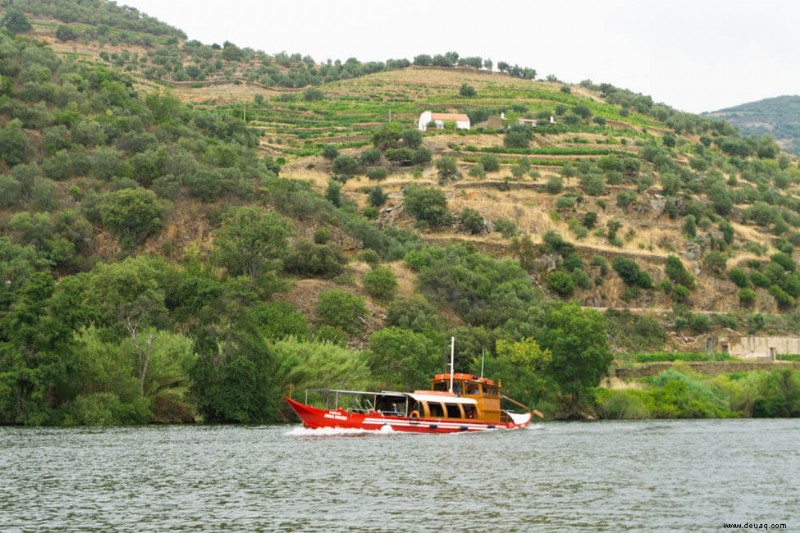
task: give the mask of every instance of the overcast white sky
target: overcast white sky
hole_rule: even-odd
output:
[[[552,73],[565,82],[576,83],[588,78],[652,96],[657,101],[688,112],[711,111],[769,97],[800,94],[800,2],[793,0],[489,0],[406,0],[389,2],[385,0],[118,0],[118,4],[132,6],[184,31],[188,37],[207,44],[229,42],[273,54],[282,51],[312,56],[317,62],[354,57],[362,61],[402,58],[456,51],[462,56],[480,56],[536,69],[539,79]]]

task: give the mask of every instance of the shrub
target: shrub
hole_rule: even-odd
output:
[[[409,186],[404,190],[405,208],[418,220],[426,223],[433,227],[437,227],[441,225],[446,221],[447,215],[447,202],[444,194],[439,188]]]
[[[377,300],[384,302],[391,301],[394,297],[398,287],[398,282],[393,272],[389,268],[381,267],[373,270],[364,275],[364,288],[367,293]]]
[[[480,179],[485,178],[486,174],[485,170],[482,164],[478,163],[469,169],[469,175],[472,177],[478,178]]]
[[[510,219],[501,219],[494,222],[496,231],[500,232],[504,238],[511,238],[518,234],[519,230],[515,221]]]
[[[333,161],[340,155],[337,147],[329,144],[330,145],[324,145],[322,149],[321,154],[324,158],[330,161]]]
[[[761,272],[757,271],[752,271],[750,274],[750,281],[755,287],[766,288],[770,285],[769,278]]]
[[[607,275],[609,267],[608,261],[604,257],[596,254],[592,256],[590,261],[590,265],[599,269],[601,276]]]
[[[791,256],[785,253],[777,253],[770,257],[771,261],[781,266],[785,271],[790,272],[794,272],[796,269],[796,265],[793,260]]]
[[[558,176],[552,176],[548,181],[545,188],[548,193],[553,195],[561,193],[563,190],[563,179]]]
[[[305,240],[301,240],[296,243],[293,251],[285,261],[284,268],[285,272],[314,277],[333,278],[339,275],[344,271],[344,267],[347,263],[347,259],[339,248],[332,244],[318,244]]]
[[[716,275],[721,275],[725,271],[727,264],[727,257],[722,252],[712,252],[703,257],[703,266]]]
[[[677,285],[674,289],[673,293],[673,297],[676,302],[682,303],[687,301],[690,295],[690,290],[686,287],[682,285]]]
[[[739,292],[739,302],[742,307],[752,307],[754,304],[756,299],[756,295],[755,291],[749,288],[742,288]]]
[[[492,154],[485,154],[480,157],[480,163],[483,167],[486,172],[492,172],[500,170],[500,163],[499,159],[496,155]]]
[[[369,202],[372,207],[378,207],[382,206],[386,202],[388,198],[388,194],[384,193],[382,188],[380,186],[376,186],[370,191],[369,196]]]
[[[622,256],[618,256],[611,262],[614,269],[627,285],[648,289],[652,288],[652,282],[650,276],[645,272],[639,269],[638,264],[633,260]]]
[[[420,147],[413,151],[410,159],[412,164],[417,165],[424,165],[431,162],[432,158],[431,151],[424,147]]]
[[[560,270],[556,270],[547,277],[547,285],[548,289],[562,297],[570,296],[574,292],[575,284],[572,276],[568,273]]]
[[[380,149],[367,149],[362,152],[360,156],[360,160],[363,165],[375,165],[380,164],[382,155]]]
[[[320,294],[316,310],[320,324],[340,329],[348,334],[356,334],[363,329],[364,321],[367,316],[367,310],[361,298],[356,295],[340,289],[333,289]]]
[[[480,233],[484,230],[485,226],[483,217],[477,210],[469,208],[464,208],[459,215],[458,221],[462,228],[469,233],[474,235]]]
[[[786,309],[791,308],[794,304],[794,299],[781,288],[777,285],[773,285],[768,288],[770,293],[774,298],[778,306],[782,309]]]
[[[339,155],[333,161],[333,169],[334,173],[349,176],[354,175],[358,170],[358,161],[353,157],[345,155]]]
[[[435,165],[439,175],[440,179],[445,180],[455,179],[459,174],[458,166],[455,158],[448,156],[443,156],[436,161]]]
[[[287,337],[294,337],[298,339],[303,339],[307,337],[309,332],[309,328],[303,315],[286,302],[275,301],[273,302],[263,302],[257,305],[253,311],[253,317],[258,325],[260,331],[269,339],[283,339]]]
[[[367,179],[378,181],[386,179],[388,175],[387,169],[382,167],[374,167],[368,169],[366,173]]]
[[[588,174],[580,178],[581,186],[586,193],[592,196],[599,196],[605,194],[605,181],[602,175],[596,174]]]
[[[729,279],[736,285],[740,288],[744,289],[750,287],[750,280],[744,270],[737,268],[733,268],[728,274]]]
[[[636,201],[637,195],[634,191],[625,190],[621,191],[617,194],[616,201],[617,206],[625,211],[629,207]]]
[[[459,92],[460,96],[470,98],[477,96],[477,92],[475,88],[465,83],[461,85]]]
[[[571,195],[567,195],[565,196],[560,196],[556,201],[555,205],[556,209],[560,211],[569,210],[574,210],[576,203],[576,197]]]
[[[671,255],[666,259],[665,271],[668,278],[677,284],[683,285],[685,288],[690,289],[694,288],[695,284],[694,278],[685,268],[683,264],[678,257]]]

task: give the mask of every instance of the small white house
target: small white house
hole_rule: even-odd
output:
[[[470,119],[466,114],[452,113],[433,113],[430,111],[424,111],[420,116],[418,124],[418,129],[421,131],[426,131],[429,124],[434,123],[437,129],[443,129],[446,122],[455,122],[456,128],[459,129],[470,129]]]

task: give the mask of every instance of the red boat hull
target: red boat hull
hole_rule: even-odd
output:
[[[314,429],[321,428],[336,428],[370,430],[382,430],[387,426],[395,431],[419,433],[445,433],[474,432],[501,429],[520,429],[526,427],[530,422],[530,414],[519,423],[504,423],[475,420],[452,419],[440,418],[430,419],[389,416],[376,412],[371,414],[348,412],[343,409],[330,410],[316,408],[296,401],[290,398],[285,398],[305,427]]]

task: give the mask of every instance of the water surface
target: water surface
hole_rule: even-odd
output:
[[[793,420],[723,420],[572,423],[547,423],[522,431],[442,435],[355,432],[340,434],[291,426],[251,427],[164,427],[89,429],[0,428],[0,530],[136,530],[417,531],[660,530],[723,531],[725,522],[786,523],[788,532],[800,528],[800,422]]]

